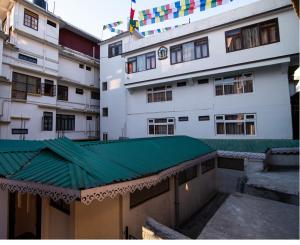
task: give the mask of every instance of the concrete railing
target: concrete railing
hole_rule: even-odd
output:
[[[145,225],[145,226],[142,227],[142,232],[143,240],[162,240],[166,239],[173,240],[184,240],[189,239],[191,238],[187,237],[180,233],[166,226],[159,223],[155,220],[151,218],[147,218]]]

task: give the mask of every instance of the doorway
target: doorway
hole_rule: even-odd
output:
[[[41,207],[42,203],[41,198],[42,197],[29,194],[10,193],[9,200],[9,239],[41,239]]]

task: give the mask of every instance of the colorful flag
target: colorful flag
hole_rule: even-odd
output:
[[[131,6],[130,15],[129,26],[129,30],[131,34],[134,30],[135,29],[137,28],[137,22],[139,22],[134,20],[135,11],[135,7],[133,7],[133,4],[136,4],[136,0],[131,0]]]
[[[123,21],[118,21],[116,22],[112,22],[114,23],[107,24],[103,26],[103,30],[110,28],[119,26],[119,25],[123,24]]]

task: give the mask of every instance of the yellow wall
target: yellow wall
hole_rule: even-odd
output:
[[[170,189],[169,191],[151,199],[131,209],[130,208],[130,194],[126,194],[123,198],[123,233],[125,230],[126,226],[128,226],[129,234],[135,237],[135,238],[142,239],[142,227],[145,223],[147,217],[151,217],[163,224],[170,227],[174,225],[174,189],[173,178],[171,178],[170,183]]]
[[[217,188],[216,187],[216,165],[215,169],[210,171],[203,174],[201,172],[201,164],[198,167],[197,177],[186,183],[179,186],[179,219],[180,225],[186,221],[202,207],[203,207],[216,192]]]
[[[120,238],[120,218],[119,197],[113,199],[108,198],[101,202],[94,200],[88,207],[82,203],[78,202],[75,203],[75,239],[116,239]]]
[[[43,198],[42,203],[42,239],[73,239],[74,237],[74,202],[70,207],[70,215],[68,215],[61,211],[51,206],[50,207],[50,203],[49,199],[47,199]]]

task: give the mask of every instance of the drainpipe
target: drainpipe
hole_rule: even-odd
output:
[[[175,200],[175,229],[178,229],[179,225],[179,187],[178,183],[179,183],[178,179],[178,175],[177,173],[174,177],[174,184]]]

